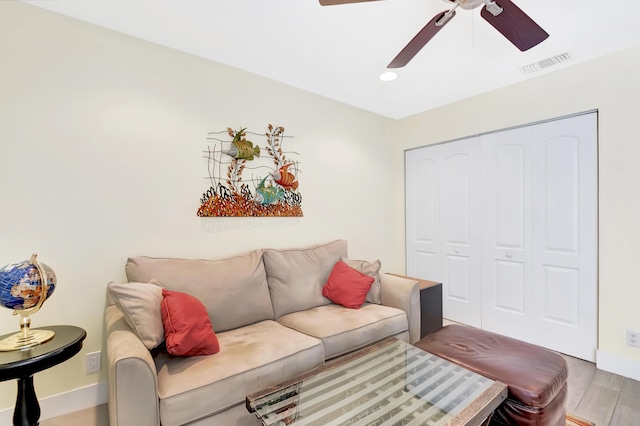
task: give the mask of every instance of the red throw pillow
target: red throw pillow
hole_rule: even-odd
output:
[[[338,261],[335,265],[327,281],[322,290],[322,294],[333,302],[344,306],[348,308],[358,309],[365,302],[366,296],[372,285],[374,278],[363,274],[352,268],[342,261]]]
[[[161,305],[162,322],[164,326],[167,350],[170,354],[180,356],[194,356],[215,354],[220,350],[218,341],[213,329],[205,307],[197,298],[184,293],[162,289],[163,298]]]

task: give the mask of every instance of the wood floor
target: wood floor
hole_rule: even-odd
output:
[[[569,376],[567,406],[567,411],[583,418],[593,421],[598,426],[640,426],[640,382],[596,369],[595,364],[567,356],[564,356],[569,366]],[[52,419],[41,421],[39,426],[108,426],[108,411],[106,404],[100,406]]]
[[[66,415],[46,420],[40,421],[39,426],[109,426],[108,410],[107,403],[99,406],[76,412]]]
[[[595,422],[597,426],[640,426],[640,382],[607,372],[596,369],[595,364],[564,355],[569,367],[567,411],[581,417]]]

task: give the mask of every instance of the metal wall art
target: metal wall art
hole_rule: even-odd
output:
[[[228,127],[226,131],[208,133],[209,145],[204,153],[207,162],[208,174],[205,178],[210,185],[207,191],[202,195],[197,213],[199,217],[228,217],[303,216],[301,205],[302,198],[298,188],[299,162],[289,157],[300,155],[293,151],[285,151],[283,147],[284,141],[293,137],[284,135],[284,127],[269,125],[268,132],[262,134],[250,132],[245,128],[234,130]],[[266,137],[266,145],[260,147],[258,143],[250,141],[248,137],[253,139]],[[225,133],[230,139],[223,139]]]

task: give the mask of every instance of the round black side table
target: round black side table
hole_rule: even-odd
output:
[[[52,330],[56,333],[53,339],[40,345],[26,349],[7,352],[0,352],[0,381],[18,379],[18,389],[13,421],[14,426],[35,426],[39,425],[40,408],[33,384],[33,375],[38,372],[44,370],[68,360],[80,351],[83,341],[86,337],[86,332],[80,327],[61,325],[57,326],[42,327],[42,329]],[[11,333],[0,337],[1,339],[15,333]]]

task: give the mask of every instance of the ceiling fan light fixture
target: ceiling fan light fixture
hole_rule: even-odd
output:
[[[398,76],[398,74],[392,71],[387,71],[383,73],[379,76],[379,78],[380,80],[386,82],[395,80]]]

